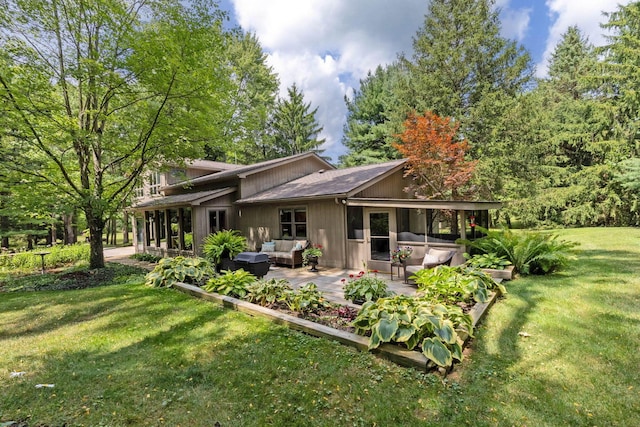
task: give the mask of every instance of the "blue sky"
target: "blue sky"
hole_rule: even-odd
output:
[[[305,100],[318,108],[317,119],[324,128],[321,137],[325,138],[324,152],[335,161],[346,151],[341,142],[346,113],[344,97],[350,95],[367,72],[395,60],[400,52],[411,53],[412,38],[423,23],[429,0],[221,0],[220,6],[231,14],[232,22],[257,35],[268,57],[268,61],[280,78],[281,96],[295,82],[305,95]],[[496,6],[500,8],[503,36],[517,41],[529,51],[536,66],[537,76],[542,77],[546,74],[546,62],[562,34],[572,25],[577,25],[593,44],[599,45],[605,42],[599,24],[605,20],[601,12],[615,10],[617,3],[626,4],[632,0],[496,0]]]

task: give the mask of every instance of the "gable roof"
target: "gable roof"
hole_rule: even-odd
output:
[[[342,169],[335,169],[316,172],[237,201],[238,204],[261,203],[275,201],[287,201],[312,198],[348,197],[368,187],[395,172],[402,169],[406,159],[401,159],[383,163]]]
[[[237,187],[228,187],[222,189],[181,194],[158,197],[131,206],[131,209],[140,209],[152,207],[159,207],[168,208],[174,206],[183,206],[186,204],[193,206],[197,206],[207,201],[235,192]]]
[[[309,157],[315,157],[325,164],[327,169],[334,169],[336,168],[314,152],[303,153],[281,158],[269,160],[254,164],[242,166],[228,170],[217,172],[174,184],[169,186],[163,187],[164,190],[183,188],[186,186],[192,186],[200,184],[218,182],[233,178],[245,178],[250,175],[264,171],[279,166],[294,162]]]

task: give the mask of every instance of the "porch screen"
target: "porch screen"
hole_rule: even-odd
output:
[[[396,212],[397,224],[397,238],[398,242],[425,242],[426,226],[426,211],[423,209],[398,208]]]
[[[364,216],[362,207],[352,207],[347,207],[348,239],[364,239]]]

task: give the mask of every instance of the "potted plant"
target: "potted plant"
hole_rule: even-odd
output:
[[[318,259],[323,255],[323,246],[316,244],[309,247],[303,251],[302,255],[303,259],[303,265],[312,265],[310,271],[314,272],[317,271],[316,267],[318,263]]]
[[[342,278],[344,295],[345,299],[357,304],[362,304],[368,301],[376,301],[380,298],[391,296],[393,293],[388,290],[386,282],[375,275],[373,276],[362,271],[357,275],[350,274],[349,280]]]
[[[233,258],[240,253],[246,251],[248,247],[246,239],[238,230],[222,230],[209,235],[204,239],[203,246],[203,253],[207,259],[211,260],[212,263],[216,265],[216,269],[218,272],[224,269],[229,269],[232,267],[230,263]]]
[[[405,264],[407,259],[410,258],[413,251],[413,248],[409,246],[402,247],[398,247],[393,251],[391,253],[391,260],[393,264]]]

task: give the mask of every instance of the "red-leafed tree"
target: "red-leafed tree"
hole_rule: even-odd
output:
[[[405,175],[413,178],[413,185],[406,190],[413,192],[417,197],[432,199],[449,199],[454,200],[470,196],[473,191],[468,184],[472,176],[477,162],[466,160],[465,156],[469,148],[468,142],[457,135],[458,125],[453,123],[451,117],[441,117],[428,110],[424,115],[410,114],[404,124],[404,132],[396,136],[402,141],[393,145],[408,160]]]

